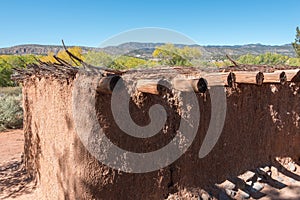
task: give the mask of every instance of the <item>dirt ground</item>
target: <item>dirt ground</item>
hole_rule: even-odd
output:
[[[22,161],[22,156],[24,141],[23,130],[10,130],[8,131],[0,132],[0,199],[16,199],[20,200],[27,199],[33,199],[34,195],[35,183],[28,176],[24,168]]]
[[[280,199],[293,200],[300,199],[300,167],[290,159],[278,159],[278,166],[262,166],[261,168],[250,170],[239,176],[231,179],[219,184],[215,184],[209,192],[197,189],[193,190],[188,190],[184,189],[177,193],[170,195],[168,199],[194,199],[198,196],[196,199],[209,199],[211,193],[212,194],[219,199],[259,199],[263,200],[276,199]],[[23,144],[24,140],[22,130],[12,130],[10,131],[0,132],[0,199],[14,199],[18,200],[33,199],[37,196],[38,191],[35,184],[26,173],[22,161]]]

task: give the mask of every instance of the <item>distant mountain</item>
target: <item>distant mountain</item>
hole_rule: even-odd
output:
[[[11,54],[18,55],[30,54],[39,55],[46,55],[50,52],[57,53],[61,50],[63,50],[63,46],[55,45],[47,45],[29,44],[24,44],[26,45],[21,45],[10,47],[4,48],[0,48],[0,55],[13,55]],[[85,52],[89,50],[93,50],[95,48],[89,47],[82,47],[82,48]]]
[[[255,54],[253,55],[263,54],[267,52],[276,53],[292,57],[296,56],[294,50],[291,44],[282,45],[278,45],[270,46],[272,45],[252,44],[246,44],[248,45],[220,46],[209,46],[191,45],[187,45],[190,46],[195,47],[200,49],[202,53],[203,59],[216,59],[223,58],[227,54],[233,56],[237,56],[245,54]],[[142,57],[146,58],[150,58],[156,46],[162,45],[164,43],[146,43],[130,42],[114,46],[110,46],[102,48],[86,47],[82,46],[83,52],[94,51],[103,51],[111,54],[118,55],[126,55]],[[45,55],[51,52],[56,53],[64,48],[57,45],[40,45],[30,44],[28,45],[21,45],[5,48],[0,48],[0,54],[14,54],[21,55],[26,54]],[[176,46],[181,47],[186,45],[180,44],[176,44]]]
[[[204,46],[202,50],[203,54],[204,55],[212,58],[214,57],[223,56],[227,54],[229,55],[236,56],[247,54],[251,54],[256,55],[263,54],[268,52],[280,54],[292,57],[296,56],[295,52],[291,44],[280,45],[276,45],[272,46],[271,45],[253,44],[248,44],[246,45],[225,46]]]

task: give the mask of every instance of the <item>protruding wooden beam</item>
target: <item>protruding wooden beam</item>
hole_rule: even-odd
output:
[[[97,89],[97,92],[105,94],[111,94],[118,81],[122,78],[121,77],[116,75],[114,75],[110,76],[101,78],[99,82],[96,91]]]
[[[287,81],[287,77],[285,72],[283,72],[285,71],[281,72],[279,76],[280,82],[283,86]]]
[[[236,88],[236,75],[232,72],[230,72],[227,77],[227,82],[228,86],[232,88]]]
[[[172,80],[172,84],[173,88],[180,91],[191,92],[191,91],[196,92],[205,93],[208,88],[208,84],[206,79],[202,78],[198,79],[179,79],[177,78]]]
[[[162,93],[166,91],[168,87],[170,88],[171,86],[169,82],[167,80],[163,79],[141,79],[143,80],[138,80],[136,85],[136,89],[140,92],[153,94],[157,94],[155,95]]]
[[[258,85],[262,85],[264,80],[264,74],[262,72],[258,72],[256,76],[256,84]]]
[[[281,85],[284,81],[284,80],[287,76],[285,72],[283,71],[278,72],[276,71],[277,72],[268,73],[264,73],[264,83],[281,83]]]
[[[203,77],[207,82],[208,88],[212,86],[223,86],[227,85],[227,83],[228,73],[224,73],[220,72],[222,73],[208,73],[203,75]]]
[[[202,78],[200,78],[197,85],[198,91],[198,92],[203,93],[205,93],[207,91],[208,87],[208,83],[206,79]]]
[[[257,80],[256,79],[258,72],[252,71],[253,72],[240,71],[236,71],[234,72],[235,76],[236,83],[244,83],[253,84],[257,84]]]

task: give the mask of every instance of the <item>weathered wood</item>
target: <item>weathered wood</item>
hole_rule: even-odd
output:
[[[207,80],[203,79],[205,78],[195,79],[179,79],[177,78],[172,80],[172,85],[174,89],[181,91],[189,92],[192,91],[196,92],[205,93],[208,88],[208,85]]]
[[[285,72],[283,72],[285,71],[281,72],[279,76],[280,82],[283,86],[287,81],[287,77]]]
[[[292,77],[291,81],[294,82],[300,82],[300,70]]]
[[[262,72],[258,72],[256,75],[256,84],[258,85],[262,85],[264,81],[264,74]]]
[[[138,80],[136,85],[136,89],[140,92],[154,94],[160,94],[170,89],[174,89],[179,91],[188,92],[192,92],[190,91],[196,92],[205,93],[208,88],[207,80],[203,78],[197,79],[191,79],[175,78],[169,83],[168,81],[161,79],[150,79]]]
[[[227,85],[227,83],[228,73],[221,72],[219,73],[208,73],[203,75],[203,78],[207,81],[208,87],[208,88],[214,86],[223,86]]]
[[[232,72],[230,72],[227,77],[227,83],[229,87],[236,88],[236,75]]]
[[[226,85],[230,87],[234,87],[233,83],[237,83],[255,84],[259,85],[265,83],[279,83],[283,84],[286,82],[300,82],[300,70],[298,69],[291,69],[289,70],[277,70],[271,73],[264,73],[257,71],[235,71],[227,73],[222,72],[218,73],[209,73],[203,74],[203,78],[205,78],[206,79],[208,83],[208,87],[215,86]]]
[[[279,83],[283,84],[286,82],[300,82],[300,72],[297,68],[297,70],[292,69],[294,70],[277,70],[271,73],[264,73],[255,71],[251,72],[247,71],[236,71],[234,72],[236,80],[236,83],[242,83],[257,84],[259,85],[263,83]],[[211,75],[216,76],[216,73]],[[227,84],[229,85],[228,82],[227,80]],[[222,75],[221,73],[219,76]],[[224,77],[221,78],[224,79]],[[228,75],[229,76],[230,72]]]
[[[284,84],[286,82],[297,82],[294,77],[297,77],[297,72],[298,74],[299,70],[277,70],[271,73],[264,73],[264,83],[279,83]]]
[[[269,73],[264,73],[264,83],[283,83],[287,81],[287,74],[283,71],[275,71],[277,72]]]
[[[233,87],[233,82],[238,83],[257,84],[259,85],[265,83],[279,83],[283,84],[286,82],[300,82],[300,72],[297,68],[297,70],[292,69],[294,70],[277,70],[271,73],[264,73],[256,71],[237,71],[226,73],[221,72],[219,73],[208,73],[203,76],[207,81],[208,82],[208,86],[224,85],[228,85],[229,87]]]
[[[120,76],[114,75],[115,76],[110,76],[101,78],[99,82],[96,91],[97,89],[97,92],[105,94],[111,94],[113,90],[117,83],[121,78]]]
[[[162,79],[141,79],[143,80],[138,80],[136,86],[137,91],[145,93],[154,94],[156,95],[162,93],[170,88],[172,88],[171,87],[170,83],[166,80]]]
[[[206,79],[202,78],[200,78],[197,85],[198,91],[198,92],[203,93],[205,93],[207,91],[208,87],[208,83]]]
[[[257,84],[257,76],[258,72],[247,72],[241,71],[238,71],[234,72],[236,79],[236,83],[242,83]]]

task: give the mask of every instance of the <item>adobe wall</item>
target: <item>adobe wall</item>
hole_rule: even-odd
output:
[[[290,157],[298,162],[300,157],[300,83],[275,84],[264,84],[260,86],[248,84],[238,84],[238,90],[226,89],[227,109],[225,124],[221,136],[212,151],[205,158],[199,159],[198,153],[210,121],[210,111],[211,107],[209,96],[198,95],[198,100],[201,113],[200,124],[196,138],[187,152],[171,165],[157,171],[141,174],[132,174],[114,170],[98,162],[85,148],[81,142],[75,130],[72,108],[72,92],[74,88],[74,81],[64,81],[48,78],[36,79],[32,78],[25,81],[23,90],[25,115],[25,162],[28,169],[37,180],[44,199],[162,199],[167,198],[169,193],[173,193],[184,188],[204,188],[211,183],[221,182],[228,178],[262,165],[272,163],[276,157]],[[176,106],[171,106],[159,95],[144,94],[140,104],[136,105],[135,101],[130,102],[132,117],[139,125],[146,125],[149,121],[149,117],[143,114],[154,104],[158,103],[164,105],[169,115],[167,121],[168,131],[150,139],[134,139],[123,134],[114,121],[110,108],[110,94],[98,94],[96,98],[96,107],[99,123],[106,126],[100,134],[105,134],[116,144],[132,151],[152,151],[167,144],[174,135],[180,121],[180,116],[176,111]]]

